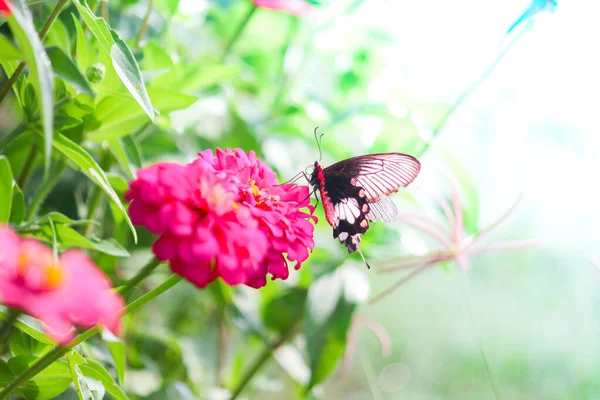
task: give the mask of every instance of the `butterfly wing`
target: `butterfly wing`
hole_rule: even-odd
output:
[[[360,235],[368,230],[368,220],[373,222],[380,219],[386,222],[396,220],[397,210],[394,204],[387,196],[410,184],[416,177],[420,170],[420,164],[417,159],[409,155],[401,153],[381,153],[358,156],[338,162],[328,167],[323,170],[324,184],[330,202],[335,210],[337,220],[334,226],[334,238],[337,238],[348,247],[349,252],[357,251],[360,240]]]
[[[395,205],[387,196],[410,184],[416,177],[420,170],[420,163],[415,157],[401,153],[382,153],[358,156],[338,162],[324,169],[324,176],[348,175],[352,177],[351,184],[364,190],[371,210],[367,216],[370,221],[382,220],[388,222],[395,220],[397,212]]]

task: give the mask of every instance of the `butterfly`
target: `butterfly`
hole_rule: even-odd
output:
[[[401,188],[409,185],[418,175],[421,167],[420,162],[413,156],[402,153],[380,153],[363,155],[343,160],[324,168],[319,161],[315,161],[313,170],[308,179],[313,188],[313,192],[318,192],[324,208],[326,220],[333,227],[333,237],[338,239],[347,247],[349,254],[358,251],[366,266],[370,268],[360,249],[361,235],[367,232],[370,222],[382,221],[389,222],[395,221],[398,211],[394,203],[388,196]]]

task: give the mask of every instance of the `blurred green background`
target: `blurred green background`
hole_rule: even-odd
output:
[[[327,399],[494,399],[493,383],[504,399],[592,399],[600,397],[600,367],[596,359],[600,345],[600,276],[589,257],[600,257],[600,193],[597,188],[600,166],[597,116],[600,88],[598,48],[600,3],[593,0],[561,1],[554,13],[540,13],[527,33],[505,37],[506,28],[530,5],[526,0],[485,1],[467,0],[316,0],[313,18],[300,18],[264,8],[255,13],[227,55],[222,53],[252,4],[244,0],[155,0],[145,35],[135,43],[150,2],[139,0],[110,1],[110,23],[133,49],[149,88],[165,88],[199,97],[186,109],[160,115],[155,123],[134,132],[145,165],[162,160],[187,162],[204,148],[235,147],[256,151],[285,181],[319,158],[312,131],[317,125],[323,134],[324,165],[359,154],[393,151],[419,155],[423,170],[411,187],[392,197],[401,209],[421,213],[443,222],[443,215],[427,193],[449,197],[448,187],[436,172],[437,168],[456,176],[470,235],[499,218],[522,192],[526,198],[513,216],[488,239],[489,243],[543,238],[545,247],[473,256],[466,275],[453,262],[426,272],[372,306],[364,302],[401,277],[365,270],[357,254],[350,256],[333,236],[319,208],[315,252],[300,271],[292,271],[289,281],[270,282],[263,290],[238,289],[238,306],[247,305],[249,316],[256,314],[261,301],[292,285],[308,286],[313,297],[326,296],[318,278],[329,277],[359,300],[358,315],[381,324],[391,337],[391,355],[384,357],[377,337],[367,329],[360,330],[353,344],[355,358],[344,375],[335,373],[310,396]],[[128,319],[128,366],[125,387],[132,398],[228,398],[214,386],[218,328],[213,297],[185,283]],[[290,347],[283,347],[245,393],[246,398],[291,399],[309,372],[298,351],[307,345],[300,338]],[[385,225],[373,224],[363,240],[363,251],[372,266],[389,259],[438,249],[423,233],[401,223]],[[223,380],[238,375],[262,349],[262,341],[246,335],[245,321],[234,317]],[[67,173],[46,204],[76,218],[81,175]],[[510,51],[461,105],[427,148],[433,129],[460,94],[486,70],[512,39]],[[120,265],[125,275],[133,274],[148,258],[150,250],[138,250]],[[165,279],[159,273],[150,280],[149,287]],[[486,355],[493,382],[488,375],[482,353]],[[142,243],[151,244],[150,236],[142,234]],[[67,28],[69,14],[60,15]]]
[[[595,184],[599,168],[596,111],[600,89],[600,62],[594,52],[600,32],[593,20],[600,10],[594,1],[562,2],[554,14],[539,14],[534,24],[448,122],[430,150],[422,158],[422,175],[403,194],[394,196],[399,205],[441,217],[441,213],[425,203],[415,206],[411,198],[422,188],[440,190],[440,181],[431,170],[435,165],[461,176],[463,184],[473,188],[472,199],[479,228],[498,218],[523,191],[525,202],[490,240],[545,239],[545,248],[476,256],[467,275],[469,289],[465,290],[459,268],[436,268],[411,281],[375,305],[361,305],[358,313],[383,325],[392,339],[392,354],[384,359],[377,338],[365,328],[358,336],[357,355],[348,376],[334,376],[315,392],[327,399],[482,399],[495,397],[481,355],[479,335],[502,399],[589,399],[600,397],[600,369],[597,362],[600,329],[598,308],[600,276],[587,258],[598,254],[600,196]],[[491,64],[502,47],[505,30],[528,5],[527,1],[480,2],[475,0],[439,1],[321,1],[314,19],[302,19],[265,9],[256,13],[227,59],[228,69],[201,66],[216,59],[249,6],[247,1],[182,1],[168,24],[160,12],[152,15],[142,66],[151,71],[174,53],[180,57],[182,79],[167,78],[175,87],[195,92],[193,74],[217,74],[230,80],[208,90],[191,108],[171,114],[169,134],[173,152],[166,152],[160,136],[148,135],[144,150],[156,160],[190,160],[200,148],[235,146],[258,151],[285,181],[319,157],[311,132],[316,125],[324,135],[324,165],[355,155],[383,151],[418,153],[438,121],[462,91]],[[421,233],[401,224],[383,228],[379,222],[366,234],[363,249],[371,262],[434,248]],[[356,269],[360,279],[368,279],[371,296],[390,286],[390,276],[364,270],[357,255],[349,258],[321,217],[317,231],[317,251],[307,268],[348,266]],[[189,375],[208,383],[205,355],[212,331],[207,320],[205,339],[199,338],[197,323],[205,314],[198,308],[180,320],[189,322],[178,331]],[[277,363],[271,363],[266,375],[254,381],[255,399],[292,397],[294,382]],[[119,29],[134,28],[146,9],[144,1],[123,9]],[[198,297],[191,288],[176,299],[164,299],[160,309],[176,309]],[[129,371],[129,387],[141,392],[152,390],[145,370],[138,379]],[[146,317],[152,329],[163,325],[153,317]],[[242,352],[244,365],[253,353]],[[291,282],[301,274],[292,271]]]

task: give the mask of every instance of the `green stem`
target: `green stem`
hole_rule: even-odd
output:
[[[20,314],[21,314],[21,310],[13,308],[10,308],[9,312],[8,317],[2,324],[0,328],[0,356],[3,355],[8,341],[9,340],[11,331]]]
[[[43,181],[39,189],[36,191],[31,203],[28,208],[26,214],[25,221],[30,222],[34,219],[47,196],[58,181],[63,173],[67,166],[66,162],[61,160],[54,166],[52,171],[49,175],[47,179]]]
[[[62,9],[68,0],[59,0],[49,17],[45,24],[40,31],[39,34],[40,39],[43,41]],[[26,63],[22,61],[11,76],[0,90],[0,103],[2,102],[10,90],[10,89],[20,75],[24,69]]]
[[[119,292],[125,297],[133,291],[137,285],[150,275],[161,263],[161,261],[154,257],[140,270],[135,276],[128,280],[126,284],[117,290]]]
[[[274,351],[287,341],[291,337],[295,330],[295,325],[292,325],[288,330],[282,333],[279,339],[275,341],[265,348],[249,369],[247,373],[243,376],[240,382],[234,390],[230,400],[236,400],[243,391],[247,385],[270,357]]]
[[[2,102],[12,87],[12,86],[16,81],[25,68],[25,62],[20,62],[19,64],[13,73],[6,82],[0,91],[0,103]]]
[[[25,186],[27,183],[32,172],[38,156],[37,145],[34,143],[31,148],[21,171],[17,180],[18,185],[22,191],[25,191]]]
[[[22,133],[26,131],[30,128],[29,124],[25,123],[23,123],[6,135],[0,140],[0,153],[4,153],[5,148],[15,139]]]
[[[222,61],[224,61],[230,53],[234,44],[235,44],[248,24],[254,14],[259,8],[255,5],[253,3],[251,7],[241,22],[236,29],[236,30],[230,39],[226,46],[222,57]]]
[[[492,73],[500,62],[519,40],[528,30],[529,28],[521,31],[519,35],[514,38],[497,56],[487,69],[479,76],[462,92],[451,106],[442,117],[432,132],[431,137],[424,145],[418,154],[414,156],[419,157],[428,151],[431,146],[432,141],[439,135],[449,119],[453,114],[464,102]]]
[[[184,277],[177,275],[173,275],[163,283],[129,304],[125,308],[125,313],[128,314],[136,310],[166,291],[181,281]]]
[[[481,334],[475,322],[472,304],[471,300],[471,296],[469,284],[468,280],[467,275],[463,270],[461,273],[461,282],[463,287],[463,291],[466,305],[469,317],[473,326],[477,341],[479,345],[480,354],[485,367],[488,378],[496,399],[497,400],[501,399],[499,389],[496,383],[487,358]]]
[[[143,20],[142,25],[141,25],[136,39],[135,46],[136,49],[139,49],[141,41],[147,30],[150,16],[154,7],[154,0],[149,0],[149,2],[148,7]]]
[[[8,398],[12,392],[66,354],[69,350],[100,332],[100,328],[94,327],[77,336],[74,340],[65,346],[56,346],[49,352],[39,359],[34,364],[12,380],[0,393],[0,400]],[[175,275],[157,287],[135,301],[125,307],[124,314],[130,313],[160,295],[180,281],[182,277]]]

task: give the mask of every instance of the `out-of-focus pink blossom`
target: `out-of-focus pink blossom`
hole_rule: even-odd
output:
[[[8,16],[11,14],[11,10],[7,0],[0,0],[0,15]]]
[[[387,273],[408,270],[412,271],[404,276],[389,288],[370,300],[371,303],[378,301],[409,280],[438,264],[446,261],[455,262],[464,272],[470,268],[470,257],[478,254],[531,248],[543,245],[542,240],[530,240],[492,244],[483,244],[484,240],[515,211],[522,200],[522,197],[497,220],[484,229],[469,237],[465,237],[462,205],[459,197],[457,184],[452,177],[445,174],[451,186],[450,204],[440,196],[434,196],[440,209],[445,213],[447,224],[441,223],[427,215],[405,212],[398,215],[400,221],[425,233],[438,242],[442,250],[437,250],[421,256],[411,256],[388,260],[376,269],[382,273]]]
[[[117,334],[120,327],[120,319],[124,304],[120,296],[114,293],[108,279],[95,265],[84,252],[77,250],[70,250],[55,259],[50,249],[36,240],[30,239],[21,239],[10,227],[0,226],[0,300],[7,306],[20,309],[39,319],[45,324],[47,332],[57,341],[64,344],[74,337],[74,327],[83,327],[88,328],[99,325],[107,328]]]
[[[266,8],[286,12],[292,14],[299,17],[310,15],[314,10],[312,6],[306,2],[302,0],[252,0],[255,5],[262,8]]]
[[[154,254],[161,260],[170,262],[171,269],[202,289],[219,276],[229,285],[245,284],[257,288],[265,285],[268,273],[274,278],[286,279],[288,275],[288,261],[295,261],[298,269],[307,258],[309,250],[314,248],[313,233],[314,227],[308,220],[316,218],[300,210],[305,207],[310,210],[308,187],[291,184],[278,185],[275,173],[251,152],[247,154],[243,150],[217,149],[215,153],[209,150],[199,153],[199,158],[184,166],[173,164],[158,164],[139,170],[138,179],[131,182],[125,198],[132,201],[129,210],[133,223],[144,226],[160,236],[153,246]]]

